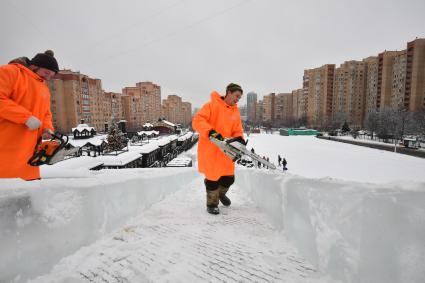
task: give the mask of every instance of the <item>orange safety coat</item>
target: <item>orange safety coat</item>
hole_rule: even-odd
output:
[[[226,104],[218,92],[211,92],[211,100],[202,107],[194,116],[192,122],[192,126],[200,134],[198,149],[198,166],[199,172],[203,173],[208,180],[216,181],[222,176],[234,175],[234,162],[220,150],[216,145],[209,141],[208,136],[210,130],[213,129],[219,133],[225,138],[238,137],[243,137],[243,132],[239,109],[236,105],[232,106]]]
[[[19,64],[9,64],[0,67],[0,178],[21,178],[27,180],[37,179],[41,177],[39,167],[29,166],[27,162],[33,154],[38,140],[41,136],[44,129],[49,129],[54,130],[52,123],[52,117],[50,109],[50,93],[49,89],[42,78],[32,71],[24,66]],[[37,130],[31,130],[24,124],[30,116],[36,116],[42,123],[41,127]]]

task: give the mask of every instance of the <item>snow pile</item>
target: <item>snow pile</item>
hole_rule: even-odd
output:
[[[28,182],[12,179],[4,179],[0,181],[0,282],[7,282],[13,279],[22,282],[26,279],[45,273],[63,257],[73,253],[83,246],[89,245],[106,233],[118,228],[125,224],[129,219],[162,199],[167,195],[181,189],[198,175],[195,168],[171,168],[166,170],[154,169],[106,170],[81,174],[76,170],[72,176],[70,171],[67,179],[57,178]]]
[[[325,273],[344,282],[421,282],[425,276],[425,206],[425,183],[416,183],[404,184],[400,183],[372,184],[335,180],[329,178],[317,179],[304,178],[286,173],[279,174],[251,169],[241,169],[237,178],[238,185],[247,191],[255,203],[265,211],[276,227],[284,230],[288,238],[296,245],[303,256]]]

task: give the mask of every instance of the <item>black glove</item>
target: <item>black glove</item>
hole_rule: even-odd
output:
[[[211,129],[209,132],[208,136],[211,137],[215,138],[221,141],[225,140],[224,139],[222,135],[214,130],[215,129]]]
[[[246,141],[241,137],[236,137],[234,140],[244,145],[246,145]]]

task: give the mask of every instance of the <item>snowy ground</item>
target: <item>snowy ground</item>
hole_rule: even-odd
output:
[[[267,134],[250,134],[248,148],[254,147],[257,153],[268,156],[277,165],[277,154],[286,157],[289,168],[287,172],[237,168],[236,183],[229,192],[234,204],[229,208],[223,208],[222,215],[214,216],[205,213],[205,200],[202,177],[192,168],[143,169],[88,171],[73,160],[42,168],[44,180],[32,182],[0,179],[0,282],[23,282],[31,278],[36,282],[206,282],[256,281],[261,282],[333,282],[328,277],[345,282],[422,282],[425,277],[425,207],[425,159],[309,137],[285,137]],[[196,147],[185,155],[196,159]]]
[[[218,216],[206,215],[204,204],[204,191],[199,188],[203,186],[203,179],[199,178],[185,188],[169,196],[113,233],[107,235],[90,247],[80,249],[77,253],[61,261],[50,274],[38,278],[29,282],[166,282],[331,282],[325,278],[310,264],[305,261],[288,241],[284,241],[284,236],[273,228],[264,214],[242,193],[239,187],[233,187],[228,196],[238,205],[230,208],[221,208],[222,214]]]
[[[391,152],[320,139],[310,136],[291,136],[287,137],[283,136],[267,134],[251,134],[248,138],[248,148],[254,147],[257,154],[268,156],[273,163],[277,164],[278,154],[286,158],[288,168],[290,173],[310,178],[329,178],[362,182],[381,183],[385,183],[397,181],[409,183],[412,182],[425,182],[425,159],[399,154]]]

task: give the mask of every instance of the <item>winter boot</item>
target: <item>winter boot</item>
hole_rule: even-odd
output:
[[[231,205],[231,201],[226,195],[227,192],[229,188],[220,185],[219,188],[219,199],[223,205],[227,207]]]
[[[211,214],[219,214],[218,203],[219,205],[219,189],[213,190],[208,190],[208,189],[206,190],[207,194],[207,212]]]

